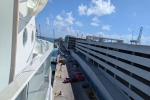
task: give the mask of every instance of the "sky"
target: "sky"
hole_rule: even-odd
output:
[[[99,36],[113,38],[120,39],[124,40],[125,43],[129,43],[132,38],[132,32],[133,34],[133,39],[137,39],[138,36],[140,31],[140,28],[143,27],[141,39],[141,44],[146,45],[150,45],[150,14],[149,10],[150,8],[149,3],[150,5],[150,0],[97,0],[49,0],[46,6],[36,17],[36,23],[37,29],[40,23],[41,28],[41,32],[43,36],[50,37],[54,37],[53,34],[53,30],[54,30],[56,38],[60,37],[64,37],[63,38],[67,35],[72,35],[81,37],[81,36],[85,37],[88,35],[95,36]]]

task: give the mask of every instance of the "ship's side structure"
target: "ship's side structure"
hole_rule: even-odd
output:
[[[66,36],[68,40],[69,37],[70,39],[69,43],[71,46],[73,39],[75,42],[75,49],[71,51],[72,56],[78,61],[81,66],[82,71],[84,72],[90,85],[92,86],[95,92],[99,98],[104,97],[101,99],[112,100],[149,100],[150,98],[150,55],[149,50],[150,52],[150,46],[124,44],[122,40],[111,39],[99,37],[93,37],[87,36],[87,38],[82,40],[72,36]],[[118,96],[120,95],[121,97]]]
[[[7,0],[2,0],[0,4],[0,15],[1,13],[0,24],[1,28],[0,29],[0,78],[0,99],[5,100],[45,100],[43,99],[51,100],[52,89],[50,80],[51,76],[50,59],[50,54],[53,49],[53,43],[41,39],[37,39],[36,36],[37,32],[35,20],[35,16],[44,8],[48,0],[11,0],[13,1]]]

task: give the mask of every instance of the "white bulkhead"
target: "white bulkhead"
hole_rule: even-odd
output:
[[[35,17],[45,6],[48,0],[19,0],[19,2],[16,0],[11,1],[9,0],[2,0],[0,4],[0,16],[1,14],[0,21],[0,81],[0,91],[4,88],[11,82],[10,80],[10,76],[12,76],[11,81],[13,77],[14,77],[18,74],[29,64],[32,59],[33,54],[32,52],[34,47],[36,36],[36,30]],[[14,33],[14,28],[18,28],[18,32]],[[14,19],[16,18],[18,17],[18,22],[17,22],[17,18],[15,21]],[[13,52],[16,52],[15,55],[13,55]],[[17,25],[17,24],[14,23],[19,23],[18,24],[18,26],[14,26]],[[17,44],[17,47],[13,47],[16,46],[16,45],[13,44]],[[16,7],[20,6],[19,7],[19,8]],[[18,33],[17,35],[15,34]],[[16,60],[11,60],[14,59]],[[18,16],[17,15],[18,12]]]

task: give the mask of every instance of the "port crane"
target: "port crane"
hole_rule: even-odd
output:
[[[131,44],[135,44],[136,45],[141,44],[141,38],[143,27],[141,27],[140,30],[139,35],[136,40],[133,40],[133,37],[131,41],[130,39]]]

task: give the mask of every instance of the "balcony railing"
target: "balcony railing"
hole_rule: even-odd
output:
[[[29,67],[22,71],[22,72],[19,76],[15,78],[13,82],[8,85],[5,89],[0,92],[0,100],[51,100],[52,98],[51,93],[52,95],[51,80],[51,75],[50,58],[50,53],[52,52],[53,48],[53,43],[47,42],[49,41],[39,40],[46,45],[46,49],[43,50],[40,45],[39,49],[42,50],[40,55]]]

